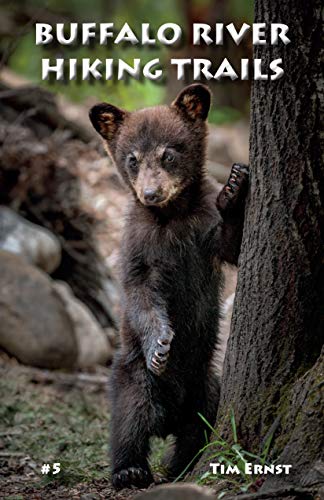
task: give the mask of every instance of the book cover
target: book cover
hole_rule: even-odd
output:
[[[0,498],[9,500],[78,499],[216,500],[319,499],[324,496],[323,434],[324,176],[322,126],[323,99],[321,6],[319,0],[281,2],[277,0],[182,0],[158,2],[122,0],[46,0],[2,0],[0,10]]]

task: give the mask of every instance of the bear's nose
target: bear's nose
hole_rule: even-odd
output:
[[[160,201],[161,197],[161,196],[157,188],[145,188],[144,191],[144,199],[146,203],[152,203],[152,204],[157,202]]]

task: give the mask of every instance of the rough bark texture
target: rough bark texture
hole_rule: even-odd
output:
[[[323,102],[323,82],[320,78],[321,16],[319,0],[304,1],[256,0],[255,22],[282,22],[289,26],[290,45],[256,46],[254,57],[263,59],[265,70],[271,60],[282,57],[285,74],[281,79],[271,82],[255,82],[252,93],[250,156],[251,181],[241,253],[239,275],[230,336],[224,370],[221,399],[217,420],[218,428],[224,427],[225,434],[229,434],[229,410],[234,409],[241,444],[251,451],[258,452],[262,446],[262,441],[269,431],[275,431],[272,452],[278,463],[294,465],[290,476],[274,476],[265,482],[262,490],[276,486],[283,482],[298,484],[324,481],[324,475],[312,473],[319,464],[323,439],[320,396],[323,362],[320,357],[324,328],[323,308],[324,300],[323,190],[323,149],[320,140],[320,109]]]

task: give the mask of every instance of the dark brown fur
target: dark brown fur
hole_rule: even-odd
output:
[[[97,105],[91,110],[90,117],[94,126],[105,140],[109,151],[126,185],[132,194],[130,201],[121,251],[121,278],[123,290],[123,309],[120,332],[122,345],[114,360],[112,376],[112,414],[111,437],[113,484],[118,488],[131,485],[146,486],[153,480],[148,464],[149,438],[153,435],[164,437],[172,433],[176,438],[174,451],[167,464],[170,478],[178,476],[198,452],[204,443],[204,425],[197,412],[213,423],[218,403],[219,385],[212,366],[212,359],[216,348],[222,283],[221,263],[225,261],[237,264],[242,232],[244,205],[247,183],[247,168],[239,165],[233,166],[231,178],[219,195],[206,175],[204,164],[207,132],[206,121],[210,103],[210,93],[203,85],[192,85],[183,90],[171,106],[160,106],[129,113],[108,104]]]

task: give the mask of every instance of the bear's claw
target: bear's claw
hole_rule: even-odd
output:
[[[148,365],[148,367],[154,374],[158,376],[162,374],[165,370],[170,351],[171,343],[173,337],[173,333],[167,334],[165,333],[158,338]]]
[[[246,195],[248,185],[249,171],[249,167],[243,164],[233,164],[230,175],[228,180],[226,184],[220,193],[217,200],[217,205],[220,210],[224,212],[225,210],[234,208],[235,207],[239,207],[244,200]]]
[[[139,488],[145,488],[149,486],[153,482],[153,478],[150,471],[144,469],[139,467],[128,467],[130,468],[120,470],[118,473],[113,473],[112,478],[112,483],[115,489],[129,488],[131,486],[135,486]]]
[[[158,339],[159,347],[154,352],[154,353],[151,359],[150,367],[151,371],[157,375],[160,375],[165,370],[167,361],[169,356],[170,344],[165,344],[167,345],[160,344]]]

